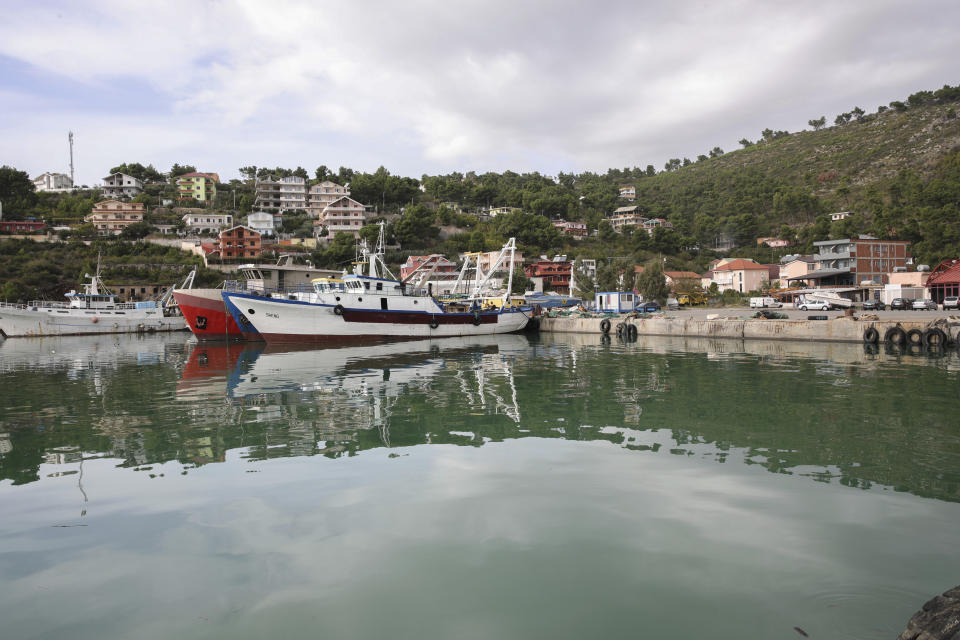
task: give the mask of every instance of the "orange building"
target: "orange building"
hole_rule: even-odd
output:
[[[222,259],[241,258],[259,258],[263,252],[260,233],[242,225],[238,225],[220,232],[219,237],[219,254]]]

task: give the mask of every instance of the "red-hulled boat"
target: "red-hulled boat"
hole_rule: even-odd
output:
[[[246,338],[227,309],[221,295],[222,289],[216,289],[182,289],[173,291],[173,295],[190,329],[199,340],[242,340]]]

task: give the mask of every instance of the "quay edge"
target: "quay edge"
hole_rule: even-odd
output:
[[[610,334],[615,336],[615,328],[618,322],[628,322],[636,326],[638,335],[688,337],[845,342],[864,342],[864,331],[872,327],[877,330],[882,344],[885,332],[891,327],[901,327],[905,332],[914,329],[923,330],[933,325],[933,321],[915,320],[865,320],[842,316],[827,320],[743,318],[730,317],[726,318],[709,319],[665,315],[659,316],[629,318],[625,316],[610,318],[611,326]],[[542,317],[540,324],[540,332],[602,334],[600,324],[604,318]],[[960,321],[958,317],[946,318],[950,326],[949,337],[956,339]]]

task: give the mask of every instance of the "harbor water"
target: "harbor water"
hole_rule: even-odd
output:
[[[910,352],[859,345],[644,337],[629,343],[590,334],[512,335],[320,349],[198,344],[185,334],[9,339],[0,346],[0,618],[3,638],[498,638],[895,638],[925,600],[960,583],[960,359],[956,352]]]

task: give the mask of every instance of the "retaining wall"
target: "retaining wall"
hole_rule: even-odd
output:
[[[899,326],[905,331],[916,328],[921,330],[930,325],[930,321],[864,320],[842,316],[826,320],[778,320],[728,317],[710,320],[690,317],[660,316],[629,318],[623,316],[611,318],[611,334],[615,334],[616,326],[619,322],[628,322],[635,325],[640,335],[749,339],[851,342],[862,342],[864,332],[871,327],[876,328],[882,341],[885,333],[889,328]],[[539,328],[543,332],[574,333],[601,333],[600,324],[604,318],[543,317]],[[960,318],[950,318],[950,336],[955,338],[960,327]]]

